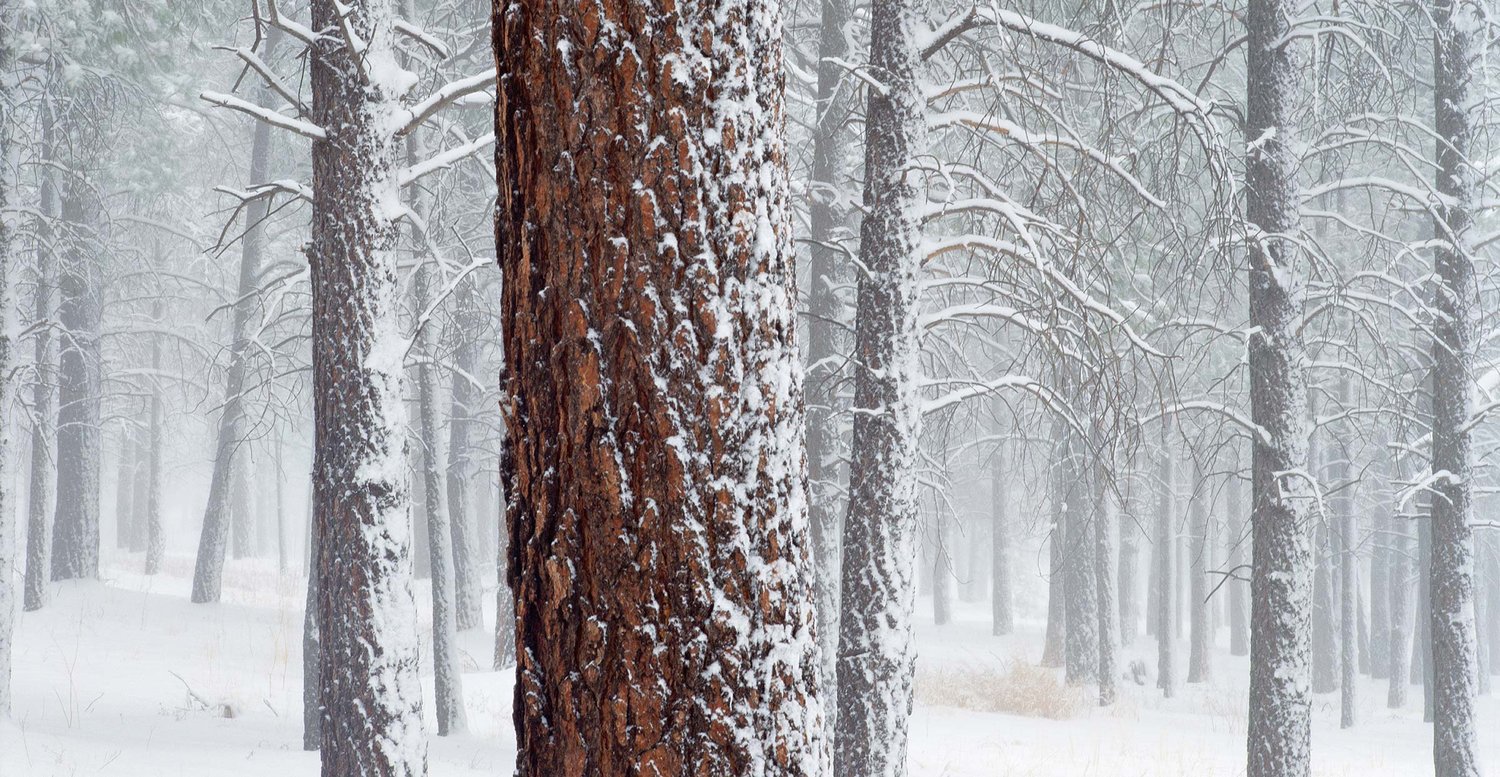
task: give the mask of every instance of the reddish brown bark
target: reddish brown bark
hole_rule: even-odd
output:
[[[516,601],[518,775],[803,775],[820,769],[815,649],[802,456],[800,366],[793,340],[794,275],[788,242],[778,11],[767,0],[719,0],[675,6],[613,0],[595,4],[526,0],[495,6],[496,51],[501,70],[496,128],[507,438],[502,466],[510,531],[509,574]]]

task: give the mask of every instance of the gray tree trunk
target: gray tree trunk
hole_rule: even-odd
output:
[[[1247,49],[1246,138],[1252,149],[1246,156],[1245,217],[1256,238],[1249,241],[1249,319],[1257,335],[1248,341],[1251,419],[1264,434],[1252,438],[1252,629],[1249,696],[1247,777],[1306,777],[1310,772],[1310,706],[1308,667],[1311,554],[1307,532],[1311,487],[1290,473],[1308,470],[1307,437],[1306,357],[1301,337],[1305,296],[1304,259],[1295,241],[1300,237],[1299,195],[1296,188],[1297,138],[1293,116],[1303,74],[1293,55],[1290,21],[1298,13],[1290,0],[1250,0],[1246,9]]]
[[[455,373],[452,381],[447,465],[445,485],[452,527],[457,625],[460,631],[482,626],[482,590],[479,559],[485,557],[481,552],[475,526],[490,526],[488,514],[470,508],[469,484],[475,461],[472,439],[476,428],[481,395],[474,382],[479,379],[478,335],[485,330],[485,320],[476,301],[476,281],[472,275],[458,282],[453,291],[453,332],[455,341],[452,358]],[[480,480],[494,480],[495,472],[485,472]]]
[[[1008,510],[1008,492],[1006,486],[1006,460],[1003,442],[996,446],[992,459],[991,486],[991,564],[992,634],[999,636],[1008,635],[1014,632],[1014,614],[1011,575],[1010,521]]]
[[[439,737],[466,731],[461,669],[458,658],[452,534],[444,501],[445,489],[439,467],[442,457],[437,407],[440,384],[436,362],[439,357],[435,324],[430,322],[419,331],[417,345],[421,358],[417,371],[420,437],[428,442],[428,465],[421,468],[428,521],[433,623],[433,663],[436,715]],[[430,262],[418,272],[415,291],[418,311],[429,309],[436,296],[436,267]],[[412,161],[426,157],[425,149],[415,137],[408,141],[415,152],[409,155]],[[416,208],[425,223],[428,209],[419,201]]]
[[[50,560],[55,487],[55,446],[54,405],[56,345],[54,334],[54,294],[57,283],[59,258],[54,250],[55,231],[52,222],[60,213],[54,174],[51,164],[44,164],[39,172],[38,206],[42,215],[37,224],[37,272],[34,296],[34,321],[40,325],[35,334],[34,352],[35,368],[32,411],[25,597],[23,605],[26,611],[35,611],[45,606],[49,598]],[[51,99],[44,95],[39,99],[41,156],[44,163],[54,159],[55,132]]]
[[[327,136],[312,143],[313,193],[311,241],[308,249],[312,289],[313,400],[315,435],[313,497],[319,544],[317,557],[321,759],[323,777],[358,775],[413,777],[426,773],[426,741],[422,735],[421,694],[416,608],[412,591],[411,532],[401,335],[398,317],[397,229],[390,205],[400,197],[397,179],[398,141],[388,120],[404,88],[370,62],[387,63],[395,56],[390,0],[312,0],[311,29],[347,29],[350,37],[366,42],[366,51],[356,53],[337,35],[321,35],[307,50],[312,120]]]
[[[57,444],[57,497],[51,562],[53,580],[98,578],[100,542],[100,434],[101,371],[99,341],[101,311],[99,250],[103,243],[103,210],[92,181],[69,180],[62,191],[62,219],[75,232],[65,243],[59,278],[58,322],[63,332],[59,356],[59,394]]]
[[[1165,446],[1166,440],[1164,436],[1164,447],[1160,452],[1160,465],[1153,555],[1158,583],[1157,599],[1155,603],[1157,631],[1157,685],[1167,699],[1175,696],[1177,684],[1174,667],[1175,617],[1175,538],[1176,532],[1175,457]]]
[[[837,711],[837,661],[840,615],[840,543],[844,508],[839,494],[840,456],[839,421],[844,412],[838,387],[839,363],[849,351],[842,322],[844,309],[836,288],[847,280],[849,226],[846,185],[850,139],[848,117],[855,101],[838,61],[849,56],[851,4],[849,0],[820,0],[820,10],[815,130],[813,141],[809,204],[809,269],[811,281],[806,298],[808,318],[807,367],[804,390],[807,413],[806,455],[808,463],[808,494],[818,610],[818,630],[821,653],[820,686],[824,689],[826,726],[831,736]]]
[[[1077,685],[1096,682],[1099,665],[1099,623],[1095,555],[1096,544],[1092,520],[1095,510],[1093,493],[1089,485],[1093,479],[1092,466],[1084,463],[1088,453],[1082,440],[1070,433],[1066,438],[1064,458],[1064,506],[1065,544],[1063,557],[1067,606],[1065,653],[1065,678],[1070,685]]]
[[[1473,114],[1481,110],[1483,86],[1473,84],[1475,62],[1480,58],[1488,12],[1485,7],[1448,0],[1430,0],[1434,28],[1434,123],[1438,169],[1436,188],[1443,199],[1437,203],[1435,265],[1439,288],[1433,296],[1433,389],[1432,462],[1434,497],[1432,501],[1431,613],[1434,714],[1434,761],[1436,777],[1467,777],[1480,774],[1476,756],[1475,701],[1476,664],[1473,610],[1473,531],[1471,431],[1473,412],[1476,312],[1475,254],[1469,234],[1477,195],[1475,161],[1470,159]],[[1475,149],[1483,158],[1489,149]]]
[[[887,90],[868,90],[865,129],[865,182],[854,342],[855,391],[849,501],[842,537],[841,615],[837,675],[838,696],[833,768],[837,774],[902,776],[906,773],[908,722],[912,704],[915,654],[911,630],[917,506],[915,488],[919,419],[915,370],[919,345],[916,316],[921,229],[911,214],[923,197],[910,167],[915,156],[926,151],[924,101],[918,75],[921,63],[916,36],[926,28],[918,5],[910,0],[874,0],[870,7],[870,67],[881,74]]]
[[[231,501],[235,499],[236,459],[246,454],[240,448],[245,416],[243,401],[247,382],[250,329],[255,311],[254,292],[265,243],[264,223],[268,216],[269,201],[259,198],[245,209],[246,227],[241,239],[241,258],[232,317],[232,336],[225,375],[224,395],[216,430],[214,463],[197,552],[191,601],[198,603],[218,602],[221,595],[223,570],[230,539],[232,514]],[[249,174],[251,182],[260,183],[268,178],[271,143],[270,126],[257,120],[253,125]],[[267,60],[281,33],[273,28],[268,33],[263,59]],[[269,101],[268,89],[262,86],[259,99],[263,105]]]
[[[1194,471],[1194,497],[1191,505],[1192,521],[1190,640],[1187,682],[1191,684],[1207,682],[1212,677],[1211,655],[1213,630],[1209,608],[1208,595],[1210,588],[1208,575],[1212,564],[1211,518],[1212,502],[1211,487],[1196,461]]]
[[[1413,567],[1408,561],[1411,548],[1409,522],[1406,516],[1397,514],[1391,522],[1389,539],[1391,551],[1388,568],[1391,584],[1388,589],[1390,616],[1389,662],[1386,670],[1388,682],[1387,706],[1392,709],[1398,709],[1406,705],[1411,642],[1409,629],[1412,623],[1409,591],[1416,578]]]

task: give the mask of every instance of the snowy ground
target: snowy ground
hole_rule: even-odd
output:
[[[302,587],[258,562],[231,562],[226,577],[226,603],[214,607],[188,604],[191,558],[172,557],[167,574],[151,579],[132,573],[140,559],[123,557],[108,561],[105,582],[61,586],[52,607],[20,620],[15,671],[15,722],[0,725],[0,777],[83,775],[144,777],[269,775],[283,777],[318,774],[317,755],[300,750],[300,644]],[[1217,655],[1213,685],[1184,687],[1180,697],[1165,703],[1154,690],[1125,681],[1119,706],[1100,712],[1081,692],[1059,689],[1050,673],[1026,672],[1031,696],[1007,686],[1005,670],[1015,660],[1037,658],[1040,623],[1024,623],[1022,636],[1003,640],[988,636],[987,605],[960,605],[957,622],[944,628],[920,627],[920,700],[912,725],[912,764],[915,777],[1242,775],[1246,669],[1243,660]],[[1407,710],[1386,711],[1384,683],[1361,685],[1361,724],[1350,731],[1339,731],[1337,694],[1317,698],[1314,772],[1318,775],[1409,775],[1429,773],[1430,728],[1420,722],[1420,688],[1413,688]],[[478,631],[463,635],[469,734],[432,741],[430,760],[434,777],[506,774],[513,757],[508,675],[487,670],[491,637]],[[1500,702],[1487,696],[1480,701],[1481,759],[1491,774],[1500,769]],[[991,695],[1018,695],[1034,714],[1007,714],[971,709],[994,706]],[[1151,643],[1143,639],[1135,649],[1148,659]],[[1068,716],[1062,719],[1036,717],[1036,709]],[[215,708],[193,702],[189,689]]]

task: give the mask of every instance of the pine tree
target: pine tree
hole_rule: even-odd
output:
[[[1309,618],[1312,557],[1308,534],[1311,486],[1300,473],[1308,471],[1306,357],[1301,334],[1305,299],[1304,260],[1300,247],[1297,141],[1293,111],[1302,75],[1294,57],[1289,25],[1296,12],[1289,0],[1250,0],[1246,11],[1247,41],[1245,212],[1248,233],[1249,317],[1253,337],[1248,338],[1251,419],[1257,431],[1252,440],[1252,632],[1248,726],[1248,777],[1306,777],[1310,772]]]
[[[1437,285],[1434,295],[1432,370],[1433,392],[1430,609],[1435,774],[1439,777],[1467,777],[1478,774],[1474,704],[1476,662],[1473,611],[1472,485],[1474,472],[1471,451],[1476,315],[1475,253],[1469,233],[1477,200],[1476,171],[1470,157],[1474,122],[1481,100],[1472,72],[1480,56],[1486,10],[1454,0],[1431,0],[1431,17],[1434,23],[1433,94],[1437,170],[1434,257]]]
[[[494,4],[496,57],[501,67],[497,117],[498,231],[502,285],[505,438],[502,465],[518,632],[517,773],[522,777],[708,774],[815,775],[824,771],[803,453],[802,368],[796,344],[788,179],[784,160],[780,5],[766,0],[717,0],[671,5],[630,2],[612,5],[523,0]]]

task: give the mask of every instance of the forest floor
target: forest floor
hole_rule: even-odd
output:
[[[62,585],[48,609],[21,617],[17,636],[14,722],[0,725],[0,777],[50,777],[54,775],[296,777],[318,774],[317,755],[301,751],[301,634],[303,589],[299,578],[280,576],[263,562],[229,562],[222,605],[202,606],[188,603],[192,558],[172,557],[165,574],[149,579],[137,573],[139,557],[108,558],[103,582]],[[1041,622],[1023,621],[1017,638],[990,637],[987,604],[959,603],[954,624],[931,627],[929,602],[920,611],[918,704],[912,723],[911,760],[913,777],[1242,775],[1246,679],[1246,660],[1216,653],[1213,683],[1183,686],[1178,698],[1163,701],[1150,679],[1122,681],[1120,703],[1104,711],[1093,705],[1089,691],[1060,687],[1056,672],[1031,668],[1039,652]],[[1406,709],[1387,711],[1385,683],[1365,679],[1360,686],[1360,725],[1344,732],[1338,728],[1338,694],[1320,695],[1315,704],[1314,773],[1321,776],[1430,775],[1430,727],[1421,722],[1421,688],[1412,686]],[[461,635],[468,734],[433,740],[429,758],[433,777],[508,774],[515,744],[510,727],[510,673],[488,670],[492,638],[486,629]],[[1482,697],[1479,704],[1482,761],[1488,773],[1500,773],[1500,698]],[[1154,641],[1142,637],[1126,655],[1154,668]]]

